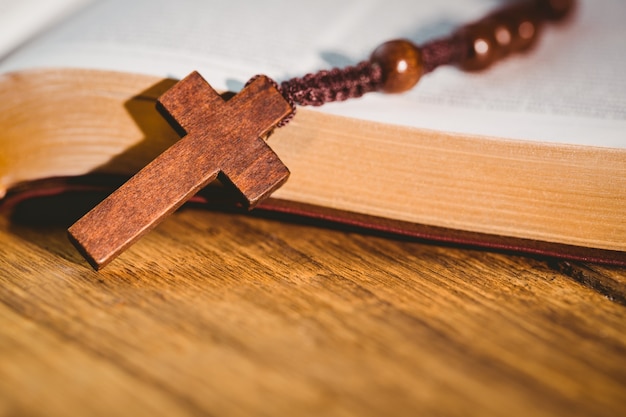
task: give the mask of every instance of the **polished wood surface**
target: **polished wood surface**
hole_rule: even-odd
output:
[[[92,270],[67,240],[65,229],[83,209],[74,201],[53,200],[26,202],[12,214],[4,210],[0,223],[0,416],[95,416],[100,415],[321,416],[440,415],[579,416],[626,414],[626,273],[624,269],[429,244],[276,218],[209,211],[185,206],[99,273]]]

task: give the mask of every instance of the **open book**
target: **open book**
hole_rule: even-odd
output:
[[[294,121],[271,136],[268,142],[292,172],[290,180],[262,207],[313,216],[427,238],[626,264],[626,80],[620,75],[626,56],[622,52],[626,31],[621,23],[626,7],[622,0],[582,0],[573,19],[560,26],[546,28],[537,46],[527,54],[510,57],[484,72],[466,74],[454,68],[441,68],[423,78],[414,90],[397,96],[374,94],[349,102],[333,103],[314,110],[300,110]],[[94,0],[19,45],[6,48],[0,64],[0,193],[39,179],[101,173],[131,175],[178,138],[154,109],[154,99],[176,80],[197,69],[216,89],[239,90],[254,74],[263,73],[279,81],[321,69],[358,63],[385,39],[408,38],[419,44],[447,34],[457,27],[480,18],[502,2],[487,0],[442,0],[436,3],[394,0],[293,2],[204,1]]]

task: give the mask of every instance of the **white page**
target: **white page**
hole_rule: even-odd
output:
[[[461,25],[477,19],[503,2],[494,0],[440,0],[436,2],[408,0],[378,0],[256,1],[234,0],[226,1],[102,0],[62,26],[0,62],[0,72],[37,67],[79,67],[120,70],[180,78],[197,69],[217,88],[239,89],[253,74],[264,73],[279,81],[321,69],[352,64],[367,58],[371,50],[384,40],[403,37],[419,43],[445,35]],[[454,68],[441,68],[423,78],[415,89],[403,95],[370,94],[362,99],[325,105],[318,110],[354,117],[431,129],[500,137],[626,148],[626,78],[620,74],[626,66],[626,26],[622,22],[626,12],[626,2],[622,0],[580,0],[577,16],[566,25],[546,27],[538,46],[528,54],[512,57],[481,73],[465,73]]]
[[[59,20],[69,15],[80,7],[88,3],[91,0],[0,0],[0,57],[8,53],[39,32],[47,28]]]

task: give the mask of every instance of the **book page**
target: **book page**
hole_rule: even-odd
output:
[[[493,0],[440,0],[436,2],[405,0],[362,0],[274,1],[252,2],[243,0],[219,1],[190,0],[178,2],[159,0],[100,0],[54,30],[0,61],[0,72],[39,67],[77,67],[126,71],[180,78],[197,69],[217,89],[239,90],[252,75],[263,73],[279,81],[322,69],[353,64],[365,59],[378,44],[394,38],[407,38],[419,44],[448,34],[460,26],[478,19],[504,2]],[[626,148],[626,78],[620,74],[626,66],[626,28],[622,21],[626,13],[626,3],[622,0],[580,0],[577,13],[567,24],[545,27],[537,46],[528,53],[511,57],[480,73],[467,73],[454,68],[441,68],[425,76],[412,91],[399,95],[370,94],[361,99],[325,105],[318,110],[352,117],[437,130],[496,137]]]
[[[80,7],[92,0],[0,0],[0,57],[4,56],[24,42],[39,32],[44,30],[59,20],[69,15]]]

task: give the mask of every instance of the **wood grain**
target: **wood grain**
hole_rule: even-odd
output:
[[[227,102],[197,73],[193,72],[170,89],[159,98],[161,108],[181,130],[184,137],[156,158],[97,206],[68,229],[70,239],[95,269],[99,269],[105,266],[122,252],[207,185],[217,179],[220,174],[240,192],[247,205],[254,206],[288,179],[289,171],[262,138],[293,110],[267,77],[259,77]]]
[[[64,228],[80,213],[67,213],[66,207],[79,207],[65,199],[23,203],[14,214],[0,217],[0,402],[0,415],[61,416],[105,415],[318,416],[508,415],[513,416],[613,416],[626,414],[626,308],[624,303],[626,271],[620,268],[558,262],[371,236],[309,224],[186,208],[177,212],[100,273],[90,269],[66,240]],[[603,294],[581,276],[604,285]]]

